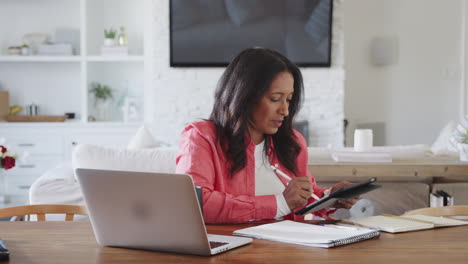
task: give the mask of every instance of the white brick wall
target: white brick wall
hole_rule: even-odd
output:
[[[224,69],[225,68],[169,68],[169,0],[153,0],[154,16],[152,28],[154,29],[154,46],[151,52],[154,56],[152,68],[153,72],[152,86],[154,90],[150,93],[153,98],[147,100],[154,103],[146,109],[152,109],[149,117],[150,125],[157,139],[165,141],[171,144],[177,144],[180,132],[186,124],[199,119],[208,118],[213,104],[213,96],[216,84]],[[297,115],[297,120],[309,120],[310,146],[326,146],[330,144],[334,146],[342,146],[343,136],[344,101],[344,70],[343,15],[342,0],[334,0],[333,32],[332,47],[332,68],[302,68],[305,88],[305,98],[301,112]]]

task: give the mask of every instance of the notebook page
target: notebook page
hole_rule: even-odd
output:
[[[468,225],[468,222],[466,221],[457,220],[444,217],[438,217],[422,215],[411,215],[409,216],[403,216],[406,218],[414,218],[412,219],[427,221],[432,222],[437,226],[451,226],[464,225]]]
[[[378,215],[379,216],[374,216],[362,218],[355,219],[351,219],[348,221],[358,225],[379,229],[386,232],[395,233],[402,232],[411,231],[434,228],[434,225],[429,223],[425,223],[409,220],[401,219],[401,218]]]
[[[364,228],[339,228],[328,226],[322,226],[296,222],[287,220],[285,221],[248,228],[235,231],[233,235],[239,235],[276,241],[314,246],[320,246],[317,244],[323,244],[327,247],[326,245],[335,241],[348,239],[352,237],[363,235],[374,232],[375,230]]]

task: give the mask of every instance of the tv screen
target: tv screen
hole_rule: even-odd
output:
[[[194,67],[225,66],[242,50],[246,48],[257,47],[269,48],[278,51],[300,66],[329,67],[331,55],[332,0],[170,0],[170,66],[175,67]]]

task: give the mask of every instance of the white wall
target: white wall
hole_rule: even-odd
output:
[[[225,68],[169,68],[169,0],[153,0],[153,6],[155,13],[153,24],[155,34],[153,54],[154,58],[152,67],[154,72],[153,80],[152,103],[152,115],[149,121],[157,138],[173,144],[177,144],[180,131],[186,124],[201,118],[208,118],[213,104],[213,96],[216,84],[224,69]],[[298,118],[309,120],[311,146],[324,146],[330,144],[340,146],[343,141],[342,129],[343,111],[344,72],[343,67],[342,0],[335,0],[334,14],[332,58],[332,68],[308,68],[302,69],[304,77],[306,97],[303,108]]]
[[[421,143],[431,144],[436,138],[439,132],[446,123],[459,118],[461,76],[463,59],[461,50],[462,36],[462,0],[441,1],[437,0],[349,0],[344,2],[346,79],[345,84],[345,115],[351,123],[348,131],[348,142],[352,143],[351,133],[356,123],[385,122],[386,128],[386,145],[414,144]],[[373,66],[370,61],[370,43],[374,37],[397,37],[399,44],[399,54],[396,64],[382,66]]]

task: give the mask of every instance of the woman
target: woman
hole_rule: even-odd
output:
[[[176,172],[192,175],[195,185],[203,187],[204,218],[206,223],[242,223],[262,219],[302,219],[303,217],[294,215],[293,211],[313,201],[312,194],[322,197],[327,189],[317,187],[315,180],[308,171],[306,142],[302,136],[292,128],[292,121],[299,108],[303,93],[303,85],[302,76],[297,66],[276,51],[260,48],[251,48],[243,51],[228,65],[219,82],[215,94],[215,102],[209,120],[192,123],[185,128],[181,135],[176,164]],[[349,208],[356,202],[352,199],[343,201],[335,206]],[[313,214],[325,217],[333,210],[323,209]],[[277,168],[289,176],[291,180],[276,174],[273,168]],[[332,192],[348,183],[341,183],[331,188]]]

